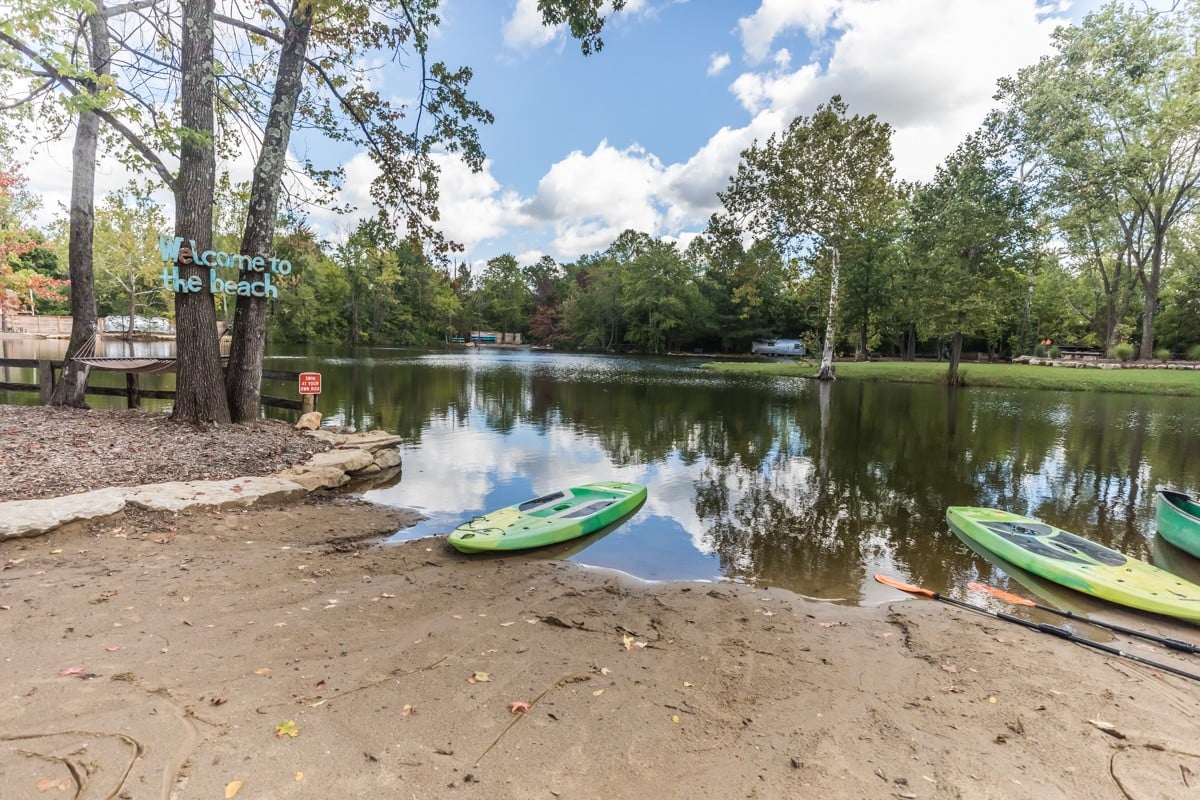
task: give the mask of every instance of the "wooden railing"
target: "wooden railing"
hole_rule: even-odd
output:
[[[62,369],[62,362],[43,359],[0,358],[0,367],[11,367],[37,370],[38,383],[17,383],[0,380],[0,390],[38,393],[41,403],[48,402],[53,392],[56,380],[56,373]],[[93,395],[126,397],[128,408],[140,408],[141,398],[167,399],[174,400],[175,390],[146,389],[140,388],[139,373],[125,372],[125,388],[88,385],[86,394]],[[288,399],[262,395],[260,399],[261,406],[294,410],[308,410],[300,399]],[[299,373],[295,372],[263,369],[263,379],[298,381]]]

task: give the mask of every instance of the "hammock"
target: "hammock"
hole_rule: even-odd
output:
[[[123,356],[111,357],[94,356],[97,336],[93,335],[89,340],[71,360],[98,369],[124,372],[145,373],[157,373],[174,372],[176,368],[176,359],[172,357],[167,358],[145,357],[127,357]]]

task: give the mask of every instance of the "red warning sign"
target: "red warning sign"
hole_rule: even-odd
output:
[[[299,373],[299,395],[317,395],[321,394],[321,382],[322,378],[321,373],[311,372]]]

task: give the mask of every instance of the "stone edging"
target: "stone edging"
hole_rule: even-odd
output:
[[[197,507],[247,506],[260,501],[281,501],[319,489],[340,487],[359,479],[379,479],[395,475],[401,466],[400,437],[379,430],[347,434],[319,430],[306,433],[330,444],[331,450],[318,453],[307,461],[271,476],[238,478],[216,481],[175,481],[128,487],[112,487],[58,497],[0,503],[0,540],[41,535],[73,522],[89,520],[116,514],[128,506],[149,510],[176,512]]]

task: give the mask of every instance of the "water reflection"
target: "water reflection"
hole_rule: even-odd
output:
[[[1153,563],[1153,488],[1161,483],[1200,492],[1200,445],[1194,435],[1200,413],[1193,399],[1128,395],[993,390],[843,381],[828,385],[793,379],[738,378],[699,370],[695,359],[645,359],[479,350],[428,353],[402,349],[271,348],[267,368],[322,371],[324,392],[318,402],[328,424],[387,429],[405,438],[402,482],[365,493],[374,502],[420,509],[428,518],[398,539],[440,535],[474,515],[567,486],[598,480],[624,480],[648,485],[648,502],[629,522],[562,555],[575,561],[623,570],[647,579],[727,579],[766,584],[846,603],[868,603],[896,597],[871,579],[878,571],[962,598],[969,580],[1005,577],[959,541],[943,520],[948,505],[995,506],[1034,516]],[[296,387],[281,385],[269,393],[285,396]]]

